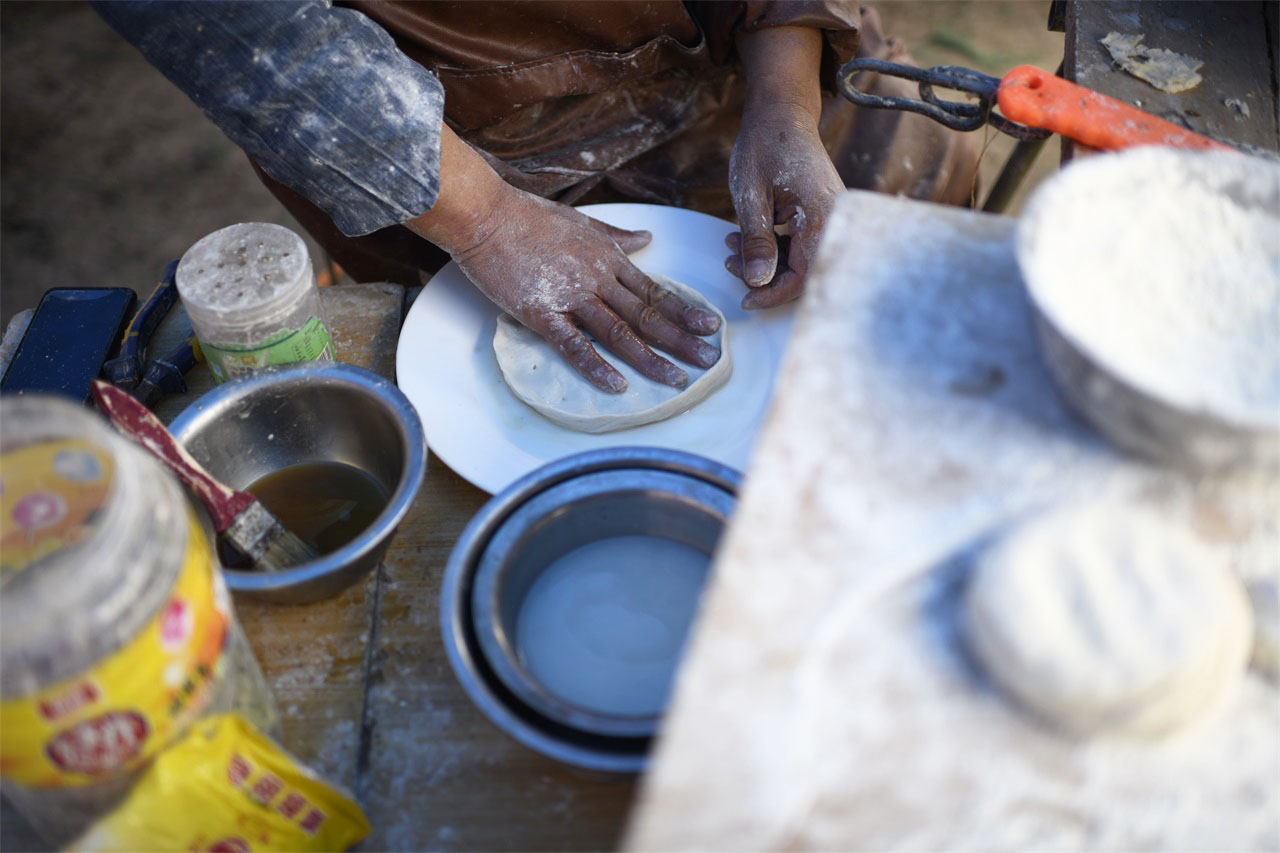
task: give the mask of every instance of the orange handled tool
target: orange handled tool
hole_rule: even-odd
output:
[[[1200,150],[1233,150],[1228,146],[1179,126],[1118,100],[1080,86],[1031,66],[1018,66],[1000,80],[996,93],[998,103],[1005,118],[1032,127],[1048,130],[1101,150],[1114,150],[1141,145],[1157,145]]]
[[[987,124],[1019,139],[1037,139],[1056,133],[1101,150],[1114,150],[1143,145],[1158,145],[1201,150],[1233,150],[1229,146],[1179,126],[1144,111],[1031,66],[1018,66],[1000,79],[968,69],[945,66],[923,69],[871,59],[855,59],[841,68],[837,80],[841,93],[858,106],[907,110],[922,114],[956,130],[975,130]],[[920,99],[878,96],[859,91],[853,84],[854,76],[863,71],[905,78],[919,83]],[[932,91],[935,86],[976,95],[977,103],[942,100]],[[997,103],[1003,115],[992,112]]]

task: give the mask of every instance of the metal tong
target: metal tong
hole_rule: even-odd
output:
[[[1022,141],[1043,140],[1055,132],[1101,151],[1151,144],[1201,150],[1233,150],[1229,146],[1032,66],[1018,66],[1000,78],[960,67],[940,66],[924,69],[863,57],[846,63],[837,74],[837,85],[842,95],[858,106],[904,110],[922,114],[950,128],[969,132],[987,125]],[[865,71],[917,81],[921,98],[887,97],[860,92],[853,86],[852,78]],[[944,100],[936,95],[935,86],[974,95],[977,102]]]

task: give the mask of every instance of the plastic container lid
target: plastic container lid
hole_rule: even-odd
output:
[[[197,328],[215,326],[238,328],[268,324],[277,320],[314,286],[313,272],[306,243],[289,228],[269,223],[240,223],[216,231],[199,240],[183,256],[176,271],[176,284],[189,315]]]

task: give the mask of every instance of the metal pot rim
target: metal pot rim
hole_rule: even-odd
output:
[[[271,573],[223,569],[228,588],[236,592],[260,593],[283,592],[338,573],[342,568],[366,557],[390,537],[409,511],[425,473],[427,457],[425,438],[418,414],[411,403],[394,383],[369,370],[350,364],[309,362],[268,367],[223,383],[191,403],[170,425],[170,431],[181,444],[185,437],[216,416],[212,413],[218,408],[280,383],[282,377],[319,385],[345,386],[360,389],[383,401],[405,432],[406,455],[400,480],[383,510],[361,536],[344,547],[302,565]]]
[[[661,712],[627,715],[603,713],[570,702],[549,691],[523,664],[500,608],[511,565],[511,546],[531,535],[536,537],[543,523],[574,508],[591,504],[603,498],[644,495],[647,500],[654,500],[654,494],[686,511],[696,505],[698,517],[721,531],[732,509],[733,495],[723,488],[682,473],[633,467],[603,471],[593,471],[558,483],[534,495],[510,513],[494,530],[475,556],[472,574],[471,617],[479,647],[491,671],[525,706],[559,723],[603,736],[626,737],[651,737],[660,722]]]
[[[533,497],[565,481],[596,472],[623,469],[647,469],[677,473],[708,483],[736,496],[742,477],[735,469],[693,454],[653,447],[618,447],[575,454],[548,464],[517,480],[485,504],[463,531],[447,563],[441,589],[440,626],[450,664],[468,696],[493,723],[521,743],[556,760],[590,770],[633,774],[645,769],[650,738],[611,737],[575,731],[536,714],[505,687],[489,667],[479,643],[471,617],[472,591],[478,560],[493,535],[513,512]]]
[[[1117,446],[1154,460],[1194,471],[1219,471],[1254,465],[1273,467],[1280,463],[1280,443],[1275,424],[1267,418],[1177,399],[1164,389],[1138,380],[1111,362],[1103,351],[1068,328],[1047,298],[1050,288],[1039,271],[1042,257],[1063,245],[1052,230],[1061,220],[1062,199],[1072,193],[1110,187],[1116,176],[1151,175],[1158,169],[1173,169],[1202,182],[1206,175],[1230,172],[1246,179],[1257,164],[1233,152],[1187,152],[1150,148],[1110,154],[1075,164],[1034,193],[1017,226],[1015,253],[1030,304],[1040,352],[1068,402]]]

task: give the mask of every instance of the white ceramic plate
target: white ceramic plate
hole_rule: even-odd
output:
[[[449,262],[423,290],[406,317],[397,345],[397,382],[419,412],[430,449],[460,475],[488,493],[496,493],[516,479],[546,463],[580,451],[617,446],[654,446],[688,451],[744,471],[769,400],[794,313],[794,306],[748,313],[738,305],[746,287],[724,269],[725,236],[737,226],[713,217],[677,208],[638,204],[606,204],[581,207],[582,212],[619,227],[652,231],[653,243],[630,257],[640,269],[661,273],[694,287],[726,315],[734,368],[729,382],[692,410],[669,420],[599,435],[576,432],[556,425],[513,396],[502,379],[491,345],[499,310],[471,285],[455,264]]]

